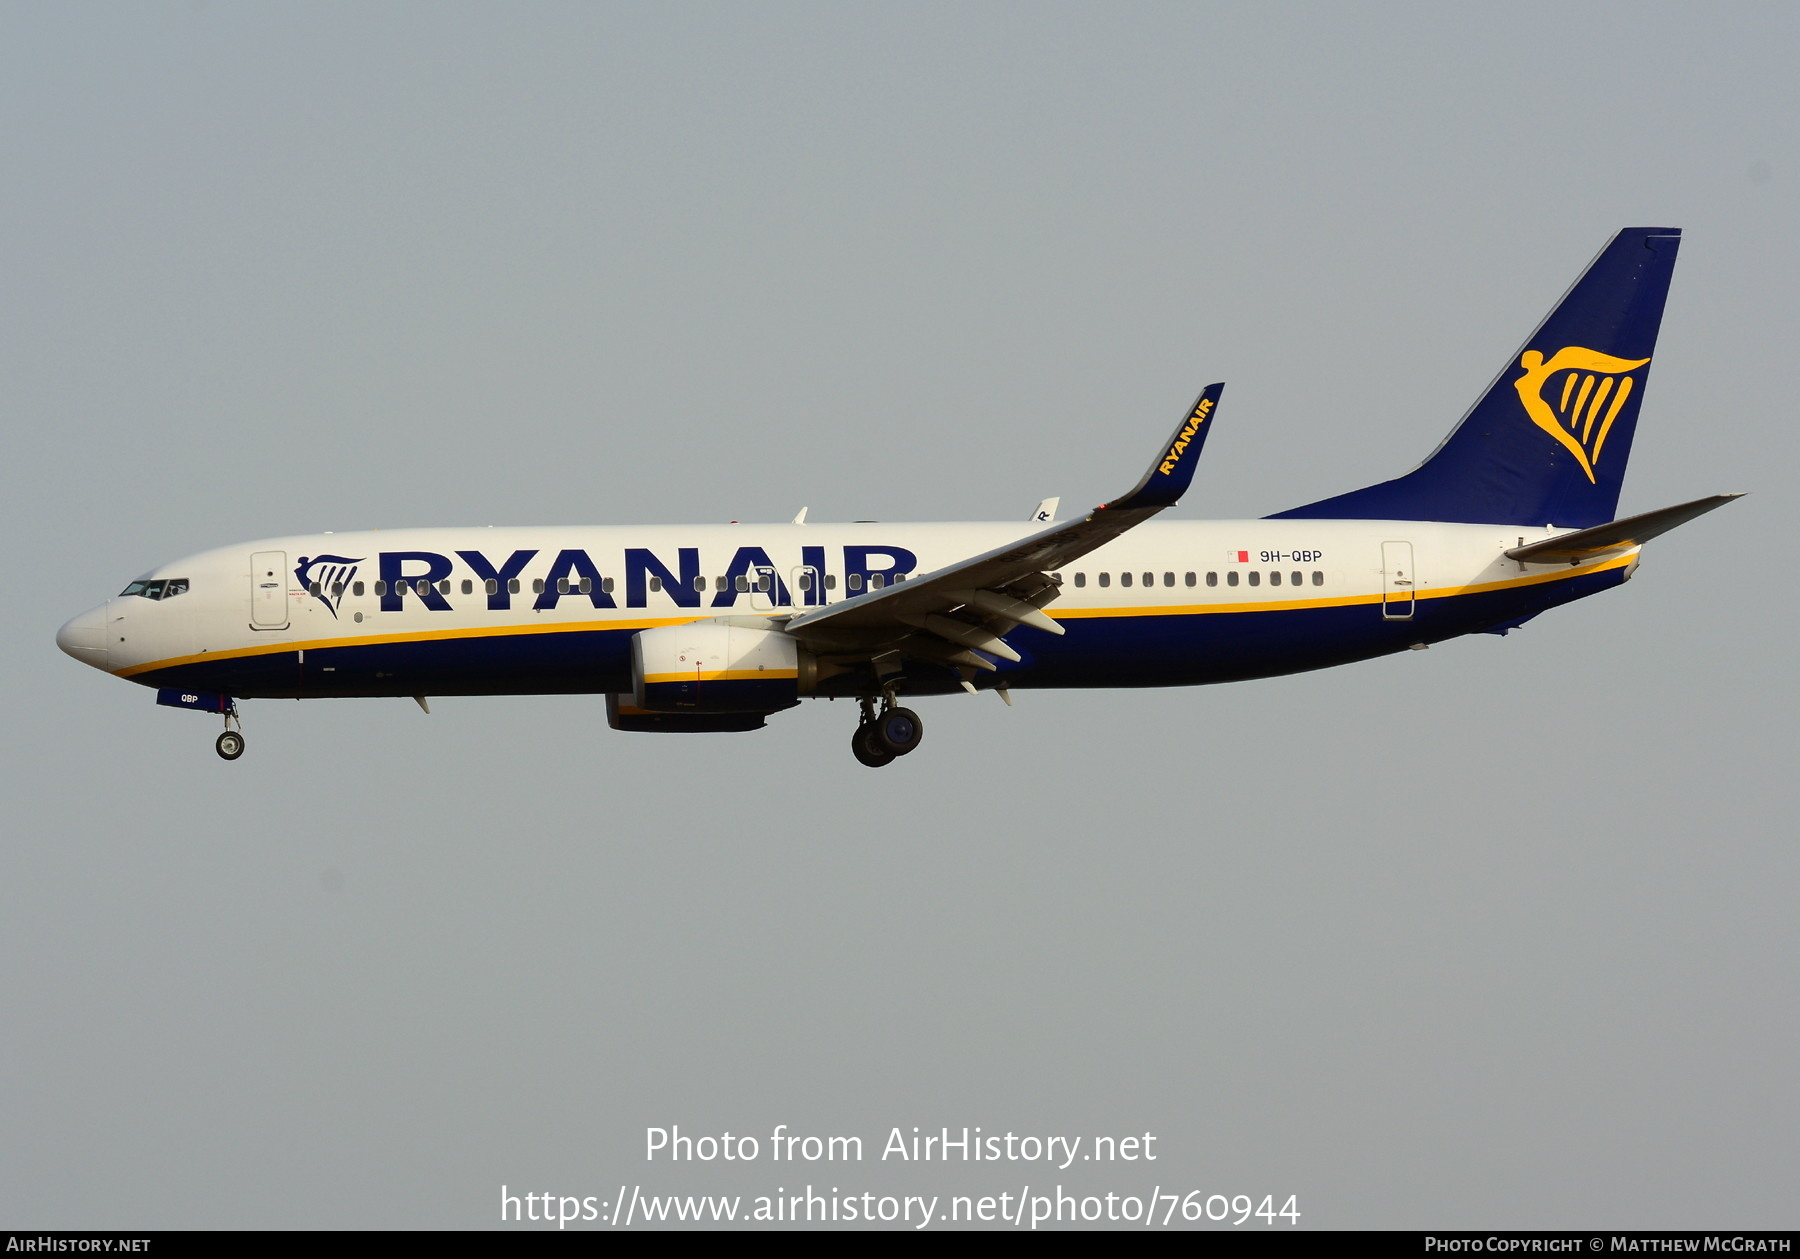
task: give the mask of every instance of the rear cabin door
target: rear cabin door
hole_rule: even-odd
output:
[[[1387,541],[1382,543],[1383,577],[1382,617],[1387,620],[1411,620],[1414,614],[1416,599],[1416,587],[1412,543],[1404,541]]]
[[[286,628],[289,620],[286,553],[282,552],[259,552],[251,556],[251,624],[254,629],[269,630]]]

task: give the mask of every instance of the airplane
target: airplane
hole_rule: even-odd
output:
[[[1073,519],[1057,521],[1058,499],[1043,500],[1026,528],[1007,523],[807,524],[805,509],[789,525],[426,528],[284,537],[224,547],[153,568],[57,632],[58,647],[79,661],[157,691],[158,704],[223,715],[217,754],[234,761],[245,747],[237,701],[254,698],[411,697],[427,712],[433,695],[603,694],[611,728],[639,732],[745,732],[810,697],[854,700],[859,714],[851,749],[862,765],[882,767],[918,748],[924,724],[903,698],[995,690],[1010,706],[1014,689],[1198,685],[1273,676],[1358,661],[1475,633],[1504,634],[1551,608],[1610,589],[1633,576],[1644,542],[1740,496],[1726,493],[1626,518],[1614,518],[1681,233],[1675,228],[1625,228],[1609,241],[1434,453],[1407,475],[1254,520],[1152,521],[1186,492],[1216,415],[1223,385],[1207,386],[1133,489]]]

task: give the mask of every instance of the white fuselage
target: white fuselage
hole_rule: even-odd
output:
[[[122,595],[70,623],[89,663],[148,685],[205,687],[238,696],[629,691],[626,642],[637,630],[719,616],[783,617],[859,594],[1005,544],[1039,526],[999,523],[433,528],[275,538],[214,550],[161,566],[139,579],[148,594]],[[1025,657],[1002,670],[1012,686],[1171,685],[1286,672],[1363,657],[1511,622],[1624,578],[1637,552],[1585,564],[1520,564],[1502,552],[1566,530],[1403,521],[1150,521],[1059,572],[1060,596],[1045,610],[1068,631],[1060,638],[1021,628],[1009,638]]]

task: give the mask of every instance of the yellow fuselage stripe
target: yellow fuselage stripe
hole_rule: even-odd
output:
[[[797,671],[761,670],[725,670],[713,672],[666,673],[647,675],[643,679],[646,685],[657,684],[682,683],[694,681],[707,682],[743,680],[795,680],[798,676]]]

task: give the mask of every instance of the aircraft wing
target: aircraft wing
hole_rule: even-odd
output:
[[[893,652],[949,666],[993,670],[995,665],[978,652],[1018,661],[1018,653],[1004,642],[1004,635],[1021,623],[1060,636],[1064,629],[1041,610],[1061,593],[1049,574],[1096,549],[1178,501],[1190,483],[1223,387],[1218,382],[1205,389],[1134,489],[1073,521],[1063,522],[1004,546],[906,581],[797,616],[787,622],[786,631],[820,653],[863,656]]]

